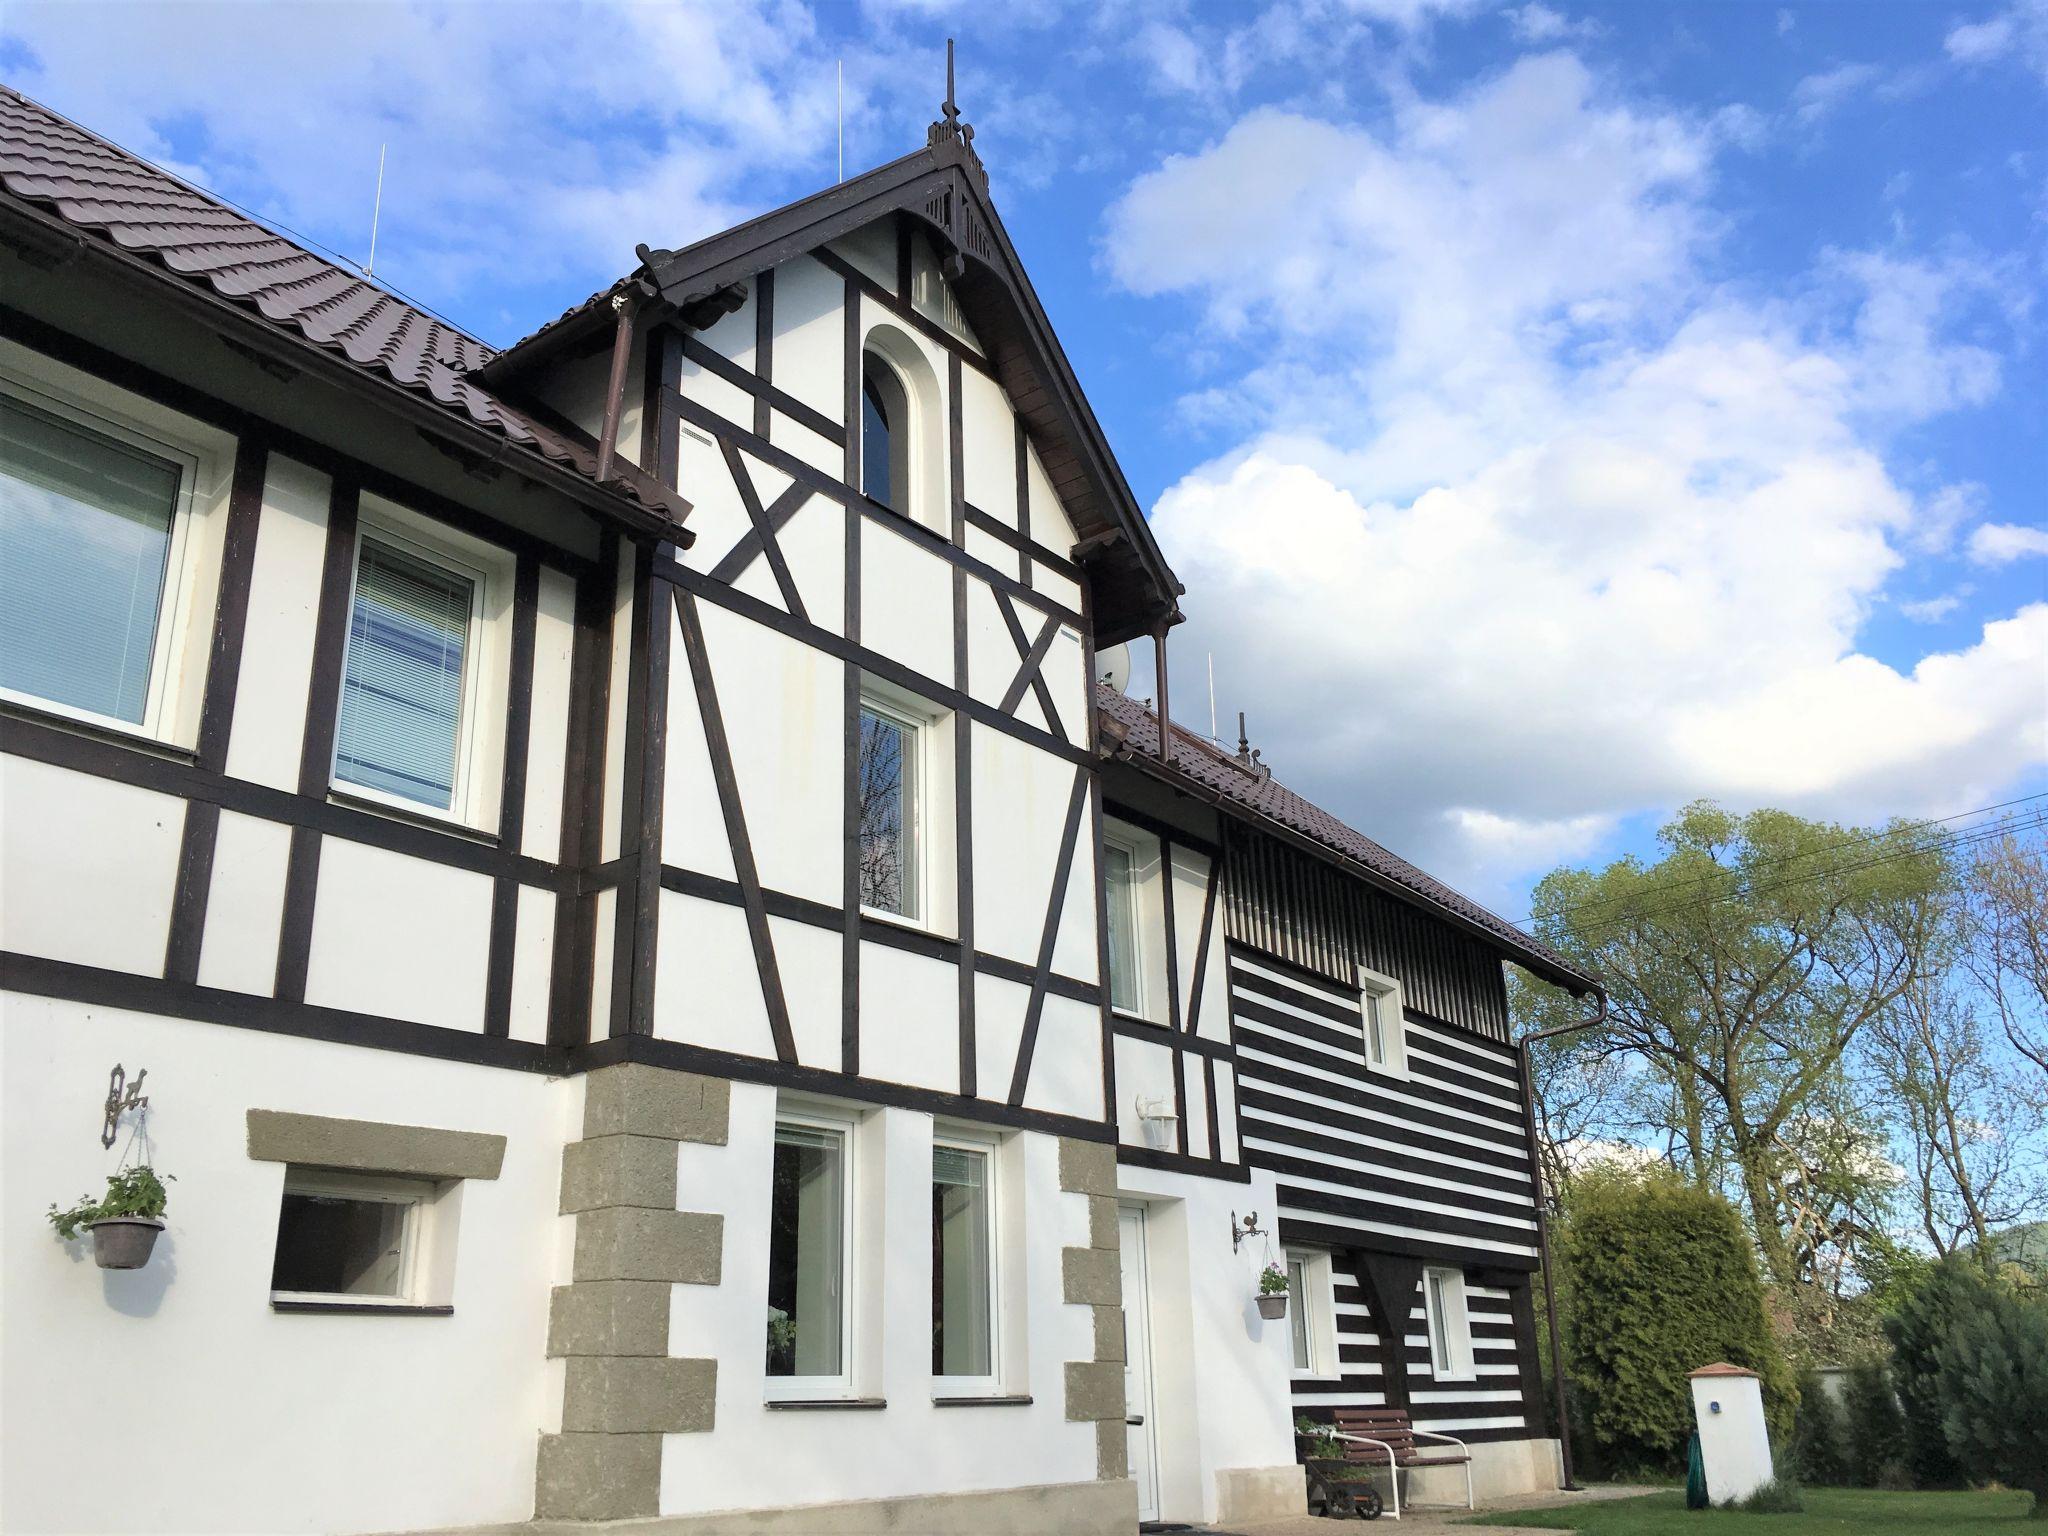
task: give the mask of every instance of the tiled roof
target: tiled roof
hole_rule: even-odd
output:
[[[216,293],[360,367],[586,477],[595,477],[593,449],[506,403],[466,375],[495,355],[487,345],[113,145],[5,85],[0,85],[0,185],[17,199],[47,208],[76,228],[97,232],[123,249],[148,255],[180,278],[208,283]],[[673,514],[653,488],[628,468],[607,487],[666,518]]]
[[[1219,794],[1224,802],[1248,809],[1368,869],[1377,876],[1454,915],[1491,936],[1518,961],[1548,976],[1574,979],[1579,985],[1594,986],[1597,982],[1540,941],[1361,834],[1270,776],[1264,768],[1252,768],[1177,724],[1172,729],[1172,770]],[[1098,689],[1098,703],[1105,734],[1129,747],[1135,762],[1158,763],[1158,719],[1147,705],[1103,684]]]

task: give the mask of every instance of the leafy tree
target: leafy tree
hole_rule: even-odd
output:
[[[1845,1446],[1851,1482],[1863,1487],[1885,1487],[1905,1481],[1903,1417],[1883,1360],[1873,1357],[1858,1363],[1849,1374],[1844,1396]]]
[[[2034,1494],[2033,1518],[2048,1521],[2048,1299],[2007,1284],[1982,1282],[1935,1347],[1936,1383],[1948,1445],[1966,1476],[1975,1481],[1999,1481]]]
[[[1740,815],[1701,802],[1686,808],[1659,833],[1664,855],[1654,864],[1627,857],[1599,872],[1558,870],[1536,888],[1534,916],[1544,939],[1608,983],[1613,1019],[1610,1029],[1571,1048],[1591,1056],[1618,1055],[1636,1062],[1616,1106],[1616,1128],[1625,1139],[1656,1139],[1673,1165],[1699,1187],[1735,1192],[1746,1208],[1767,1275],[1782,1286],[1812,1281],[1828,1252],[1845,1252],[1880,1229],[1890,1176],[1848,1083],[1845,1059],[1860,1033],[1918,980],[1952,874],[1944,845],[1915,823],[1859,832],[1770,810]]]
[[[1791,1453],[1792,1466],[1801,1481],[1818,1486],[1842,1486],[1849,1481],[1842,1410],[1832,1393],[1824,1387],[1818,1374],[1810,1371],[1801,1380],[1799,1400],[1794,1420]]]
[[[1967,870],[1968,920],[1967,963],[1990,1001],[2012,1047],[2040,1074],[2036,1082],[2048,1081],[2048,841],[2024,837],[2017,827],[1977,848]]]
[[[1690,1186],[1668,1172],[1636,1173],[1602,1170],[1583,1172],[1575,1180],[1555,1251],[1572,1317],[1565,1346],[1589,1463],[1610,1472],[1642,1469],[1678,1472],[1692,1424],[1688,1373],[1721,1360],[1759,1371],[1767,1410],[1781,1444],[1789,1424],[1793,1387],[1770,1328],[1751,1244],[1734,1207],[1721,1196]]]

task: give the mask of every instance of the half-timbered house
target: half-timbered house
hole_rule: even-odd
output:
[[[1293,1416],[1382,1401],[1478,1443],[1499,1488],[1545,1479],[1529,1315],[1534,1202],[1501,962],[1590,986],[1529,940],[1230,757],[1098,683],[1098,650],[1168,633],[1181,596],[996,213],[981,163],[950,102],[920,151],[690,247],[640,250],[628,277],[501,353],[13,92],[0,89],[0,980],[6,1196],[0,1522],[19,1531],[381,1531],[635,1518],[681,1534],[746,1509],[761,1528],[1128,1531],[1141,1519],[1240,1519],[1301,1508]],[[41,1209],[139,1160],[177,1179],[150,1264],[117,1272],[34,1230]],[[1269,1259],[1296,1276],[1292,1319],[1262,1322],[1250,1298]]]

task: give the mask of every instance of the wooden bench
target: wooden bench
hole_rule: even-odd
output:
[[[1454,1437],[1416,1430],[1408,1410],[1393,1408],[1337,1408],[1329,1431],[1346,1446],[1342,1458],[1304,1456],[1305,1473],[1331,1514],[1358,1513],[1373,1519],[1379,1512],[1379,1498],[1374,1491],[1368,1508],[1360,1508],[1356,1482],[1344,1479],[1339,1473],[1359,1467],[1389,1466],[1393,1517],[1400,1519],[1399,1473],[1404,1470],[1461,1465],[1465,1468],[1468,1510],[1474,1508],[1471,1456],[1464,1442]],[[1453,1449],[1435,1450],[1437,1444]]]

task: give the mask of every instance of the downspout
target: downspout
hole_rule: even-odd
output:
[[[1162,762],[1171,763],[1172,757],[1167,641],[1170,619],[1162,621],[1154,633],[1157,689],[1159,697],[1158,712],[1159,732],[1158,755]]]
[[[1564,1491],[1578,1491],[1581,1485],[1575,1482],[1554,1273],[1552,1269],[1543,1168],[1536,1127],[1529,1048],[1533,1042],[1567,1035],[1604,1025],[1608,1017],[1608,999],[1604,990],[1593,988],[1599,1004],[1592,1018],[1524,1035],[1518,1043],[1526,1142],[1532,1175],[1540,1262],[1545,1283],[1547,1329]]]

